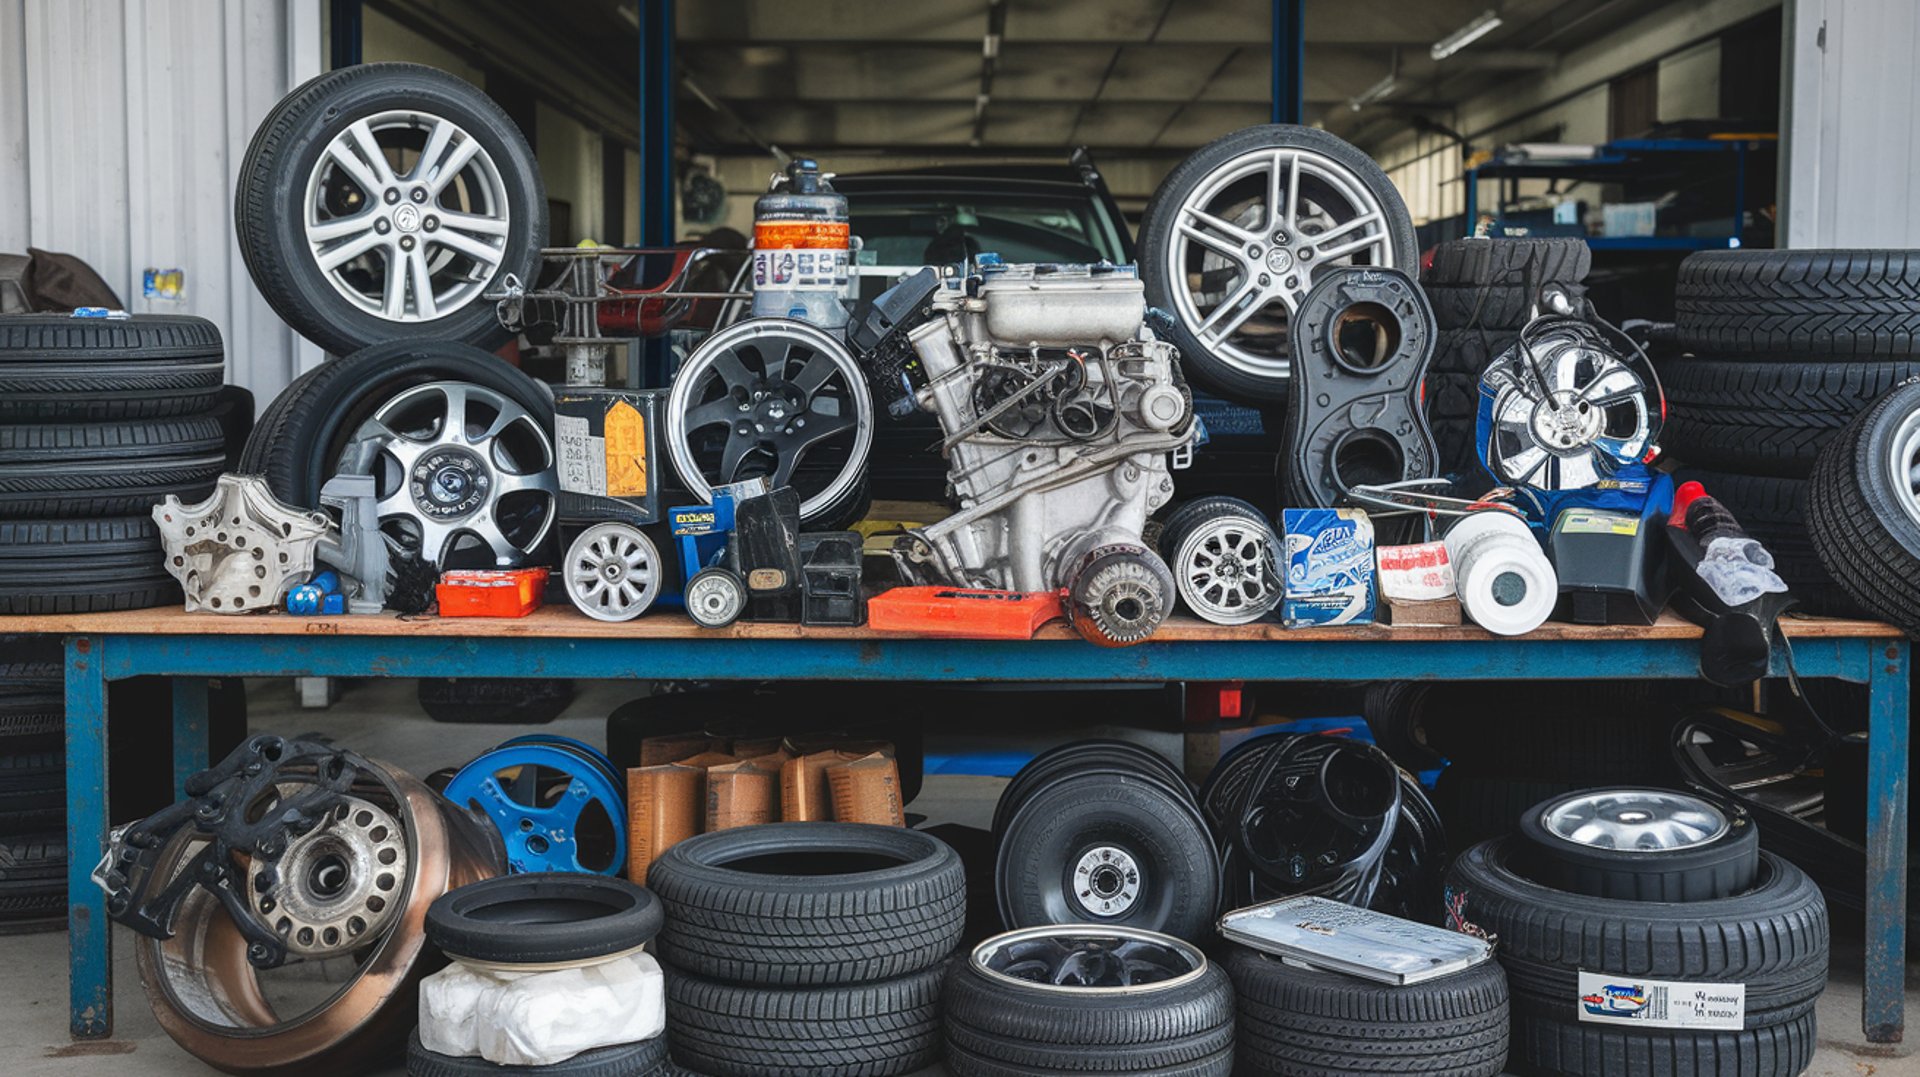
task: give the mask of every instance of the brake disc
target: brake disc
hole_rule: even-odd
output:
[[[1285,436],[1288,467],[1282,490],[1285,505],[1298,508],[1339,506],[1351,488],[1433,476],[1437,452],[1419,397],[1435,339],[1434,317],[1422,290],[1410,276],[1396,269],[1352,269],[1321,276],[1302,302],[1295,319],[1296,337]]]

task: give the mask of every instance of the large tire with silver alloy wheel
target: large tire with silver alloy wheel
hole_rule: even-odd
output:
[[[1225,971],[1208,960],[1198,947],[1179,939],[1133,928],[1071,924],[1017,930],[986,939],[949,969],[945,992],[945,1030],[948,1069],[957,1077],[1031,1077],[1050,1074],[1113,1073],[1221,1077],[1233,1072],[1235,1041],[1234,991]]]
[[[1865,411],[1821,451],[1809,480],[1806,497],[1807,523],[1818,558],[1847,594],[1864,609],[1912,634],[1920,634],[1920,377],[1903,382]]]
[[[1173,609],[1177,585],[1164,560],[1142,546],[1117,542],[1091,550],[1066,577],[1069,620],[1083,639],[1102,646],[1119,647],[1139,643],[1150,637]]]
[[[621,622],[633,619],[649,609],[659,594],[665,567],[657,547],[647,535],[637,527],[621,522],[602,522],[586,529],[570,544],[561,569],[567,594],[577,608],[595,620]]]
[[[1567,893],[1539,883],[1517,871],[1509,839],[1484,842],[1465,851],[1449,869],[1445,915],[1450,926],[1482,930],[1499,938],[1495,954],[1507,973],[1513,1020],[1508,1069],[1516,1074],[1580,1077],[1682,1077],[1734,1073],[1747,1077],[1789,1077],[1806,1071],[1816,1044],[1815,1004],[1826,986],[1830,938],[1826,905],[1818,889],[1801,869],[1765,851],[1753,887],[1730,897],[1689,902],[1639,902]],[[1691,1026],[1662,1026],[1634,1015],[1658,1004],[1670,1021],[1691,1016]]]
[[[690,579],[684,588],[683,599],[688,617],[699,627],[714,629],[726,627],[736,622],[745,610],[748,595],[745,582],[737,572],[717,566],[703,570]]]
[[[382,530],[401,548],[438,567],[499,567],[549,562],[558,483],[554,468],[552,396],[547,387],[470,345],[434,341],[379,345],[316,368],[289,385],[258,421],[242,456],[242,470],[264,475],[275,496],[293,506],[318,509],[320,488],[336,474],[373,475]]]
[[[1230,625],[1249,623],[1269,614],[1282,599],[1282,581],[1277,571],[1278,540],[1271,525],[1253,504],[1234,497],[1210,497],[1188,503],[1169,517],[1160,539],[1160,552],[1173,572],[1180,599],[1190,612],[1212,623]]]
[[[801,523],[813,530],[832,521],[864,493],[863,477],[874,428],[873,401],[857,361],[838,337],[807,323],[783,319],[749,319],[719,331],[702,342],[675,375],[667,406],[667,443],[676,471],[694,496],[707,502],[716,486],[764,475],[774,487],[791,486],[800,494]]]
[[[379,767],[354,786],[341,816],[299,838],[280,857],[280,882],[271,890],[236,895],[244,903],[287,917],[290,949],[299,959],[276,969],[257,969],[247,961],[248,942],[210,891],[198,887],[180,902],[171,939],[135,938],[140,978],[160,1026],[190,1054],[229,1073],[276,1074],[369,1072],[397,1055],[419,1015],[413,1000],[419,979],[444,963],[419,927],[433,901],[448,891],[500,873],[499,848],[475,821],[404,772]],[[207,848],[207,837],[190,830],[180,832],[154,868],[164,879],[182,870]]]
[[[1537,803],[1518,820],[1523,862],[1538,881],[1574,893],[1636,901],[1686,902],[1726,897],[1750,888],[1759,868],[1759,829],[1748,814],[1734,805],[1721,805],[1693,794],[1654,788],[1606,788],[1580,791]]]
[[[868,824],[805,822],[742,827],[703,834],[675,844],[650,865],[646,884],[661,899],[668,920],[658,940],[659,955],[676,968],[730,983],[772,985],[856,984],[925,971],[943,961],[958,943],[965,916],[965,873],[958,855],[940,840],[917,831]]]
[[[480,89],[446,72],[409,63],[356,65],[318,76],[286,96],[259,126],[243,158],[234,203],[240,247],[255,285],[292,328],[338,356],[389,341],[454,340],[490,347],[507,338],[484,294],[501,286],[508,273],[527,283],[536,277],[547,228],[547,200],[532,150],[511,118]]]
[[[1237,945],[1224,961],[1234,986],[1238,1010],[1236,1056],[1239,1073],[1285,1077],[1335,1077],[1352,1074],[1443,1074],[1449,1077],[1495,1077],[1503,1072],[1509,1045],[1509,1001],[1507,981],[1500,964],[1491,960],[1454,974],[1414,984],[1390,985],[1299,965]]]
[[[1413,271],[1419,252],[1408,210],[1390,180],[1368,155],[1328,132],[1301,126],[1267,125],[1243,129],[1200,148],[1169,173],[1146,207],[1138,250],[1148,304],[1174,314],[1171,336],[1193,381],[1230,398],[1266,402],[1285,401],[1290,367],[1290,324],[1295,311],[1325,269],[1364,265]]]

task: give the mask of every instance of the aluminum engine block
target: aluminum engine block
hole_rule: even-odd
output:
[[[1103,557],[1119,552],[1151,562],[1126,575],[1155,577],[1136,598],[1151,605],[1149,633],[1172,605],[1171,576],[1140,539],[1147,518],[1174,495],[1168,455],[1188,449],[1194,436],[1192,400],[1178,372],[1178,351],[1148,329],[1142,284],[1130,267],[989,265],[978,276],[946,279],[931,301],[932,316],[912,330],[909,338],[923,371],[915,402],[940,418],[951,491],[961,510],[916,534],[908,556],[930,563],[947,583],[1030,592],[1071,588]]]

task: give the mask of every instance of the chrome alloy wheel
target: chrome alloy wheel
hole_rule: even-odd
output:
[[[1173,567],[1181,597],[1196,615],[1216,624],[1246,624],[1265,615],[1278,605],[1283,593],[1276,565],[1277,538],[1263,521],[1242,517],[1228,516],[1207,521],[1186,535],[1175,555]]]
[[[316,266],[340,295],[366,312],[393,322],[412,323],[436,320],[475,301],[493,279],[505,255],[511,219],[506,186],[493,160],[475,137],[450,120],[415,110],[390,110],[354,121],[330,141],[309,173],[303,202],[305,239]]]
[[[1712,842],[1727,833],[1732,826],[1725,813],[1705,800],[1684,794],[1639,789],[1595,792],[1560,800],[1545,813],[1541,822],[1548,833],[1561,840],[1586,847],[1644,852],[1664,852],[1682,850]]]
[[[564,564],[564,581],[568,595],[580,610],[596,620],[615,622],[629,621],[649,609],[661,588],[663,565],[657,546],[640,529],[620,522],[604,522],[585,529],[570,546]]]

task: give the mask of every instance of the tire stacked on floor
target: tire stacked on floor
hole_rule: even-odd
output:
[[[57,645],[41,651],[21,636],[10,642],[0,639],[11,659],[0,663],[0,851],[0,935],[61,929],[66,922],[66,858],[64,826],[63,683]]]
[[[780,823],[701,834],[671,846],[649,868],[647,885],[661,900],[667,919],[656,945],[666,973],[669,1036],[675,1063],[709,1077],[756,1077],[796,1073],[874,1077],[911,1072],[931,1064],[940,1054],[940,995],[947,961],[959,942],[965,918],[965,875],[960,859],[946,844],[916,830],[848,823]]]
[[[1439,244],[1420,282],[1434,310],[1438,331],[1423,398],[1438,449],[1438,473],[1462,476],[1466,487],[1478,491],[1490,486],[1474,445],[1479,379],[1486,367],[1516,341],[1519,329],[1527,323],[1537,289],[1548,283],[1580,284],[1592,266],[1590,248],[1580,239],[1465,239]]]
[[[1672,791],[1606,789],[1577,793],[1534,806],[1522,834],[1481,843],[1465,851],[1450,868],[1445,912],[1450,926],[1492,935],[1511,990],[1511,1071],[1523,1075],[1670,1077],[1736,1073],[1744,1077],[1788,1077],[1806,1070],[1816,1045],[1815,1004],[1826,983],[1829,937],[1826,907],[1819,891],[1799,868],[1759,848],[1756,824],[1709,801]]]
[[[194,317],[145,315],[124,319],[75,318],[63,315],[20,315],[0,319],[0,614],[60,613],[142,608],[180,601],[179,588],[162,566],[158,531],[147,511],[169,493],[190,501],[204,498],[226,465],[236,430],[251,423],[251,399],[223,398],[224,353],[218,331],[210,322]]]
[[[1662,445],[1684,467],[1680,477],[1697,479],[1774,553],[1779,573],[1811,612],[1857,615],[1862,608],[1823,565],[1809,535],[1807,481],[1823,448],[1875,401],[1920,371],[1920,253],[1903,251],[1802,250],[1798,251],[1715,251],[1691,255],[1680,266],[1676,297],[1678,341],[1689,353],[1658,364],[1670,411]]]

